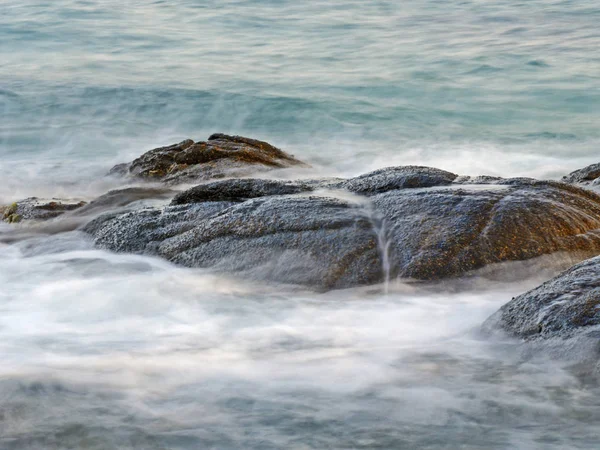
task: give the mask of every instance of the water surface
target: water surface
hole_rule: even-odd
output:
[[[100,177],[114,164],[132,159],[143,151],[187,138],[202,140],[217,131],[267,140],[315,166],[311,175],[354,175],[389,165],[429,165],[467,175],[557,177],[598,160],[600,109],[600,9],[594,0],[408,1],[147,1],[4,1],[0,5],[0,205],[31,195],[91,198],[114,186]],[[556,265],[509,282],[476,278],[459,286],[426,286],[394,281],[387,295],[382,286],[321,294],[289,287],[255,285],[249,281],[181,268],[145,256],[117,255],[93,249],[84,235],[74,232],[0,246],[0,449],[382,448],[431,449],[596,449],[600,443],[600,398],[598,390],[577,378],[564,362],[521,358],[516,342],[485,339],[477,333],[479,325],[502,304],[557,272]]]

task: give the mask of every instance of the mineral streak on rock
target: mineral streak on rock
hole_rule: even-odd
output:
[[[231,136],[223,134],[212,134],[207,141],[195,142],[189,139],[170,146],[157,148],[149,151],[128,164],[120,164],[112,168],[109,174],[114,175],[126,175],[149,180],[159,180],[170,184],[196,182],[219,178],[246,176],[252,173],[295,166],[308,166],[287,153],[265,142],[239,136]]]

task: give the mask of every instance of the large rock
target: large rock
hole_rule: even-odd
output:
[[[563,181],[568,183],[588,185],[592,184],[596,185],[600,183],[600,163],[596,164],[593,164],[581,169],[572,172],[568,175],[563,177]]]
[[[201,185],[177,195],[170,206],[100,217],[86,227],[98,246],[118,251],[156,254],[181,265],[244,273],[254,278],[326,288],[336,288],[381,282],[386,276],[431,279],[460,275],[492,263],[527,259],[559,251],[600,253],[600,198],[595,193],[557,182],[545,182],[528,179],[485,180],[487,184],[473,184],[473,180],[435,169],[419,167],[387,168],[349,180],[271,181],[254,179],[228,180]]]
[[[217,178],[246,176],[250,174],[280,168],[306,165],[283,151],[265,142],[238,136],[232,136],[221,134],[212,134],[207,141],[195,142],[189,139],[173,145],[154,149],[147,152],[130,163],[118,165],[112,168],[109,174],[116,175],[126,175],[149,180],[159,180],[169,184],[198,182]]]

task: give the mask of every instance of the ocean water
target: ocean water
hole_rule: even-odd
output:
[[[600,6],[594,0],[402,1],[315,0],[127,1],[4,1],[0,1],[0,205],[32,195],[92,199],[115,185],[101,177],[113,164],[129,160],[146,150],[190,138],[200,141],[215,132],[246,135],[271,142],[313,165],[312,175],[354,175],[389,165],[424,164],[464,174],[556,178],[600,159]],[[185,269],[146,256],[116,255],[96,249],[77,231],[0,245],[0,449],[373,449],[597,449],[600,445],[600,391],[577,377],[564,361],[522,358],[517,343],[482,338],[476,330],[500,305],[556,273],[569,262],[555,259],[538,264],[535,271],[496,280],[481,276],[464,283],[424,286],[395,279],[388,292],[380,286],[319,294],[289,287],[265,286],[204,271]],[[0,236],[10,228],[0,223]]]

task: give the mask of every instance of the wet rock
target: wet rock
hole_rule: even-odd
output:
[[[128,164],[120,164],[112,168],[108,175],[127,175],[148,180],[158,180],[171,184],[197,182],[218,178],[247,176],[252,173],[261,172],[273,169],[307,165],[283,151],[265,142],[238,136],[231,136],[223,134],[212,134],[207,141],[195,142],[189,139],[170,146],[153,149]]]
[[[35,197],[32,197],[15,202],[1,209],[2,216],[2,220],[9,223],[17,223],[26,220],[45,220],[54,218],[60,216],[66,212],[75,210],[84,206],[87,202],[74,200],[46,199],[42,199]]]
[[[186,266],[245,273],[252,277],[329,289],[381,282],[385,276],[433,279],[460,275],[493,263],[527,259],[556,252],[600,251],[600,195],[567,184],[526,179],[508,179],[483,185],[455,184],[455,174],[423,167],[387,168],[349,180],[321,180],[292,182],[256,180],[226,180],[196,187],[177,195],[170,206],[101,217],[86,228],[98,246],[118,251],[133,251],[154,254]]]
[[[566,339],[583,334],[600,337],[600,257],[595,257],[574,266],[553,279],[532,290],[513,299],[505,305],[483,325],[486,330],[500,329],[508,334],[528,341],[553,339],[557,338]]]
[[[600,251],[600,233],[596,231],[600,226],[600,197],[577,188],[552,182],[537,182],[504,180],[499,184],[486,186],[425,189],[416,191],[396,190],[372,197],[373,207],[385,220],[386,232],[390,240],[389,257],[392,264],[392,276],[432,279],[458,275],[491,264],[506,261],[524,260],[560,251]]]
[[[37,237],[44,237],[75,230],[84,225],[98,215],[110,213],[115,215],[122,214],[127,211],[149,206],[161,206],[173,198],[178,191],[161,186],[155,186],[145,185],[114,190],[102,195],[89,203],[83,202],[67,202],[63,200],[44,200],[32,198],[15,203],[5,208],[3,213],[0,207],[0,218],[4,217],[4,221],[13,223],[28,219],[35,219],[28,222],[26,227],[8,227],[0,233],[0,243],[13,243]]]
[[[340,183],[339,188],[345,189],[354,193],[366,195],[371,195],[397,189],[414,188],[423,188],[435,186],[450,185],[459,175],[438,169],[419,166],[401,166],[399,167],[389,167],[365,174]]]
[[[568,183],[588,185],[591,184],[598,184],[598,180],[600,177],[600,163],[596,164],[593,164],[584,168],[572,172],[568,175],[563,177],[563,181]]]
[[[178,191],[165,187],[139,186],[120,189],[112,190],[102,195],[76,211],[75,215],[79,216],[96,214],[111,209],[116,209],[124,207],[143,200],[154,200],[169,199],[176,195]]]
[[[309,182],[278,181],[272,180],[242,179],[231,179],[233,180],[220,181],[199,185],[176,195],[171,204],[175,205],[213,201],[220,201],[239,202],[254,198],[269,196],[287,195],[310,191],[314,190],[314,185]]]
[[[594,378],[596,383],[600,380],[600,257],[595,257],[574,266],[553,279],[526,293],[514,298],[487,320],[482,327],[484,333],[490,335],[506,335],[521,340],[521,351],[526,358],[549,357],[572,363],[577,374]]]
[[[460,176],[455,179],[453,183],[462,184],[480,185],[491,184],[496,184],[504,179],[500,177],[483,175],[484,176],[474,176],[476,177],[468,176]]]

